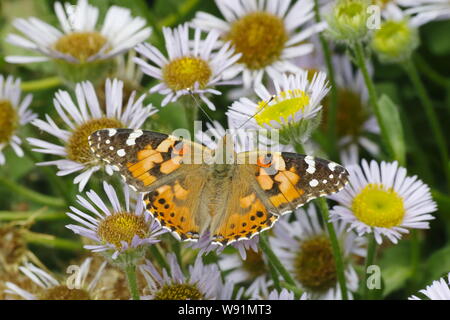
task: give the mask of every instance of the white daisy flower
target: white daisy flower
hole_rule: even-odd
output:
[[[197,28],[194,31],[194,41],[190,40],[188,23],[173,29],[163,27],[163,31],[168,57],[166,57],[155,47],[147,43],[140,44],[134,49],[149,60],[151,64],[140,58],[135,58],[135,62],[140,65],[144,73],[162,82],[150,89],[151,93],[157,92],[166,96],[162,102],[162,106],[175,101],[182,96],[193,93],[198,94],[211,110],[215,110],[214,104],[206,97],[211,94],[218,95],[222,93],[214,88],[220,85],[235,84],[239,82],[231,81],[240,71],[239,67],[234,66],[240,55],[236,55],[229,42],[222,45],[219,51],[213,50],[219,46],[219,34],[214,31],[209,32],[205,39],[201,40],[201,30]]]
[[[60,25],[59,29],[34,17],[26,19],[15,19],[12,25],[24,35],[9,34],[6,39],[10,43],[37,53],[37,56],[9,56],[4,59],[10,63],[27,63],[51,60],[61,60],[75,64],[80,64],[109,59],[126,51],[148,38],[151,33],[151,28],[145,27],[146,23],[145,19],[139,17],[133,18],[129,9],[115,6],[111,6],[107,11],[101,28],[96,27],[99,15],[99,9],[90,5],[87,0],[78,0],[77,5],[73,6],[69,3],[62,4],[55,1],[54,9]]]
[[[270,280],[265,280],[261,277],[252,283],[246,291],[245,294],[246,295],[250,294],[250,299],[253,300],[295,300],[295,294],[291,291],[287,289],[283,288],[280,292],[275,289],[269,289],[273,287],[273,282]],[[299,298],[299,300],[310,300],[308,293],[304,292]]]
[[[134,194],[130,197],[130,190],[128,186],[123,187],[125,206],[121,205],[116,192],[112,186],[104,182],[103,187],[111,206],[106,205],[104,201],[93,190],[86,192],[88,200],[80,195],[77,196],[77,203],[91,213],[87,214],[80,210],[71,206],[71,211],[67,215],[82,225],[67,225],[66,227],[75,233],[88,238],[96,242],[94,245],[85,245],[84,247],[95,252],[112,252],[111,258],[115,260],[120,254],[141,248],[145,245],[157,243],[161,240],[157,238],[166,232],[152,217],[150,213],[145,210],[144,203],[141,195]]]
[[[22,142],[17,134],[20,128],[36,118],[36,114],[32,113],[28,108],[32,100],[32,94],[27,94],[23,100],[21,100],[21,96],[20,79],[14,79],[11,75],[6,78],[2,75],[0,75],[0,165],[5,164],[6,160],[2,150],[7,146],[11,146],[17,156],[22,157],[24,153],[20,146]]]
[[[220,34],[223,41],[231,41],[237,52],[242,54],[239,62],[244,67],[243,76],[244,87],[249,87],[261,81],[266,72],[270,77],[275,77],[285,72],[296,72],[300,69],[292,63],[292,59],[311,53],[314,48],[313,44],[307,42],[312,35],[322,31],[325,27],[326,23],[314,24],[314,0],[300,0],[291,5],[291,1],[269,0],[215,0],[217,6],[225,19],[225,21],[205,12],[198,12],[192,23],[203,30],[217,30]]]
[[[136,129],[141,127],[148,117],[157,112],[151,105],[143,106],[144,94],[135,101],[136,92],[132,93],[126,106],[122,105],[123,87],[122,81],[108,79],[105,84],[105,106],[100,105],[92,83],[88,82],[83,82],[76,85],[76,102],[72,99],[67,91],[60,90],[55,94],[54,104],[57,112],[66,126],[64,129],[58,127],[50,116],[46,114],[46,121],[37,119],[32,122],[37,128],[56,137],[62,141],[62,146],[39,139],[28,138],[29,143],[35,147],[34,151],[63,157],[64,159],[39,163],[37,165],[56,165],[60,171],[56,174],[62,176],[81,171],[79,175],[74,178],[74,183],[79,185],[79,190],[82,191],[92,174],[104,166],[107,173],[112,175],[114,167],[106,165],[92,154],[88,144],[88,136],[97,130],[108,128],[131,128]]]
[[[446,20],[450,18],[450,0],[397,0],[401,5],[405,7],[405,13],[409,15],[413,15],[413,18],[415,25],[420,26],[432,21]]]
[[[293,292],[284,288],[280,291],[282,292],[278,292],[277,290],[272,290],[269,294],[267,299],[270,300],[295,300],[295,296]],[[299,300],[308,300],[308,295],[307,293],[303,293]]]
[[[450,300],[450,273],[449,273],[447,281],[443,278],[438,279],[440,280],[435,281],[430,285],[425,288],[427,289],[420,290],[420,293],[426,296],[428,299],[433,300]],[[409,298],[409,300],[423,300],[423,299],[414,295]]]
[[[10,282],[5,283],[7,288],[6,293],[19,296],[23,299],[28,300],[94,300],[98,298],[100,291],[99,282],[106,266],[106,262],[102,263],[95,274],[93,275],[91,271],[91,266],[92,258],[88,258],[79,266],[72,265],[67,270],[70,275],[63,281],[58,281],[54,276],[30,263],[27,263],[23,266],[19,267],[20,271],[36,284],[40,289],[35,293],[29,292]]]
[[[215,264],[204,265],[200,254],[196,259],[194,265],[190,265],[188,269],[187,275],[184,275],[180,267],[174,254],[168,254],[167,258],[170,265],[170,275],[168,270],[164,269],[160,273],[157,269],[151,262],[147,260],[145,265],[139,266],[139,269],[144,276],[147,282],[147,290],[149,294],[142,299],[155,300],[200,300],[231,299],[234,285],[229,281],[225,286],[221,279],[221,275],[219,270]]]
[[[227,113],[229,120],[233,127],[241,128],[244,124],[244,128],[253,128],[280,129],[281,142],[285,144],[292,142],[288,139],[284,138],[284,131],[290,133],[295,131],[295,134],[290,134],[290,137],[295,136],[304,141],[313,127],[314,129],[318,123],[310,126],[312,119],[316,118],[322,108],[321,101],[325,97],[329,90],[326,79],[326,74],[322,72],[315,73],[311,81],[308,80],[308,71],[301,71],[297,73],[289,75],[283,74],[279,79],[273,79],[273,86],[276,93],[272,95],[263,84],[259,84],[255,87],[255,91],[261,100],[257,103],[247,98],[242,98],[238,101],[234,102]]]
[[[310,295],[311,299],[322,299],[329,300],[342,299],[341,291],[337,278],[336,267],[331,245],[326,229],[320,224],[318,214],[314,206],[310,205],[307,210],[297,209],[295,213],[296,220],[291,223],[286,215],[274,227],[274,235],[270,240],[273,250],[291,273],[302,289]],[[345,224],[335,222],[334,226],[342,252],[343,260],[346,264],[344,273],[349,296],[358,289],[358,277],[350,261],[353,256],[365,257],[365,239],[358,237],[354,232],[347,232]]]
[[[360,236],[373,232],[377,243],[382,244],[382,235],[386,236],[389,240],[396,244],[403,234],[409,232],[407,228],[424,229],[429,228],[429,220],[435,219],[430,213],[437,210],[436,204],[432,199],[429,187],[415,176],[408,178],[406,168],[399,167],[397,162],[387,163],[383,161],[379,164],[373,160],[369,163],[362,159],[361,166],[355,165],[346,167],[349,173],[349,184],[340,192],[329,197],[339,203],[330,212],[332,222],[340,220],[349,224],[349,229],[355,229]]]

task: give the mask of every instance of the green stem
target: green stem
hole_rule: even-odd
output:
[[[187,127],[191,136],[191,140],[195,140],[195,121],[197,120],[198,112],[198,108],[197,106],[192,104],[193,103],[186,103],[184,104],[185,108],[185,112],[187,124]],[[187,98],[192,99],[190,96]]]
[[[368,271],[367,273],[369,266],[370,266],[374,264],[376,249],[376,243],[375,238],[373,232],[367,235],[368,239],[368,243],[366,259],[364,274],[363,291],[363,295],[364,299],[369,300],[370,300],[371,297],[367,281],[369,276]]]
[[[386,148],[387,148],[391,158],[394,158],[394,153],[389,142],[389,136],[388,132],[381,115],[380,109],[378,103],[378,98],[374,83],[369,73],[366,63],[365,55],[364,50],[362,43],[358,41],[354,44],[353,48],[357,64],[361,71],[363,75],[366,86],[368,90],[370,104],[375,115],[379,126],[380,127],[382,139]]]
[[[282,264],[281,262],[270,247],[266,234],[262,233],[260,235],[260,239],[259,243],[262,250],[266,255],[270,262],[276,269],[287,283],[294,287],[296,287],[296,285],[295,281],[289,273]]]
[[[51,235],[38,233],[28,231],[24,233],[24,237],[27,242],[32,244],[41,245],[48,247],[70,251],[82,251],[83,247],[81,243],[77,241],[74,241],[66,239],[59,238]]]
[[[337,157],[339,154],[336,149],[337,148],[336,139],[336,122],[338,103],[338,92],[335,77],[335,72],[332,60],[331,50],[327,41],[323,35],[319,33],[319,38],[320,40],[327,69],[328,77],[330,84],[330,103],[327,112],[327,125],[328,145],[330,150],[333,157]],[[317,23],[321,22],[321,18],[319,8],[319,1],[315,0],[315,18]]]
[[[421,79],[416,67],[412,60],[405,61],[404,67],[411,80],[413,84],[424,109],[427,119],[431,128],[439,150],[441,159],[443,164],[443,168],[447,182],[449,190],[450,190],[450,176],[449,172],[448,165],[449,160],[446,140],[442,132],[443,132],[436,113],[432,102]]]
[[[338,281],[341,291],[343,300],[348,300],[348,296],[346,284],[345,273],[345,268],[341,252],[340,247],[333,224],[329,220],[329,214],[328,205],[325,198],[317,198],[316,202],[318,206],[322,216],[323,221],[327,228],[328,233],[332,248],[333,254],[335,260],[336,266],[336,270]]]
[[[434,82],[434,83],[447,89],[450,87],[450,79],[448,79],[441,75],[439,73],[432,69],[432,68],[423,57],[416,53],[414,56],[414,62],[422,73],[429,79]]]
[[[29,189],[25,187],[20,185],[13,181],[3,177],[0,177],[0,184],[6,187],[9,191],[17,193],[26,198],[32,201],[43,205],[62,208],[66,206],[65,202],[61,199],[48,196]]]
[[[17,211],[0,211],[0,221],[7,221],[26,220],[31,218],[35,221],[45,221],[62,220],[67,218],[67,215],[62,212],[48,212],[38,213],[35,211],[29,211],[25,212]]]
[[[59,77],[55,76],[55,77],[44,78],[42,79],[23,82],[21,83],[21,87],[22,91],[37,91],[49,89],[62,85],[62,81]]]
[[[150,253],[156,260],[160,266],[161,267],[169,272],[170,271],[170,267],[166,260],[164,256],[159,249],[158,245],[151,245],[150,247],[149,245]]]
[[[136,266],[132,263],[127,264],[127,265],[125,270],[128,284],[130,293],[133,300],[140,300],[140,298],[137,286],[136,271]]]
[[[278,273],[275,266],[269,260],[269,269],[274,285],[274,286],[277,291],[281,291],[281,288]]]
[[[411,253],[411,260],[412,272],[411,279],[416,279],[416,277],[419,267],[421,252],[421,245],[419,237],[419,233],[417,229],[413,229],[412,232],[412,236],[411,240],[412,240],[411,246],[412,244]]]

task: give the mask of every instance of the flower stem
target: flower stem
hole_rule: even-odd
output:
[[[187,127],[191,136],[190,137],[192,141],[195,140],[195,121],[197,120],[198,112],[198,107],[195,105],[191,103],[186,102],[186,98],[185,101],[184,105],[185,111],[186,118],[187,126]],[[187,97],[191,99],[193,98],[189,97]]]
[[[160,266],[168,271],[170,271],[170,267],[166,260],[164,256],[161,252],[158,246],[158,244],[154,245],[149,246],[150,252],[150,253],[156,260]]]
[[[270,247],[266,234],[262,233],[260,235],[260,240],[259,242],[262,250],[266,255],[270,262],[276,269],[281,275],[286,282],[292,286],[296,287],[296,285],[295,281],[289,273],[282,264],[281,262]]]
[[[434,70],[432,68],[423,57],[416,53],[414,56],[414,62],[422,73],[430,80],[434,82],[436,84],[446,89],[450,87],[450,79],[448,79],[440,74]]]
[[[338,102],[338,92],[335,77],[335,72],[333,64],[332,59],[330,48],[328,43],[324,36],[320,32],[319,36],[327,69],[328,77],[330,84],[330,103],[328,109],[327,127],[328,145],[333,157],[334,156],[338,156],[338,153],[336,149],[336,122]],[[321,18],[319,8],[319,1],[315,0],[315,18],[317,23],[321,23]]]
[[[62,81],[59,77],[55,76],[55,77],[44,78],[42,79],[23,82],[21,83],[21,87],[22,91],[27,91],[25,92],[44,90],[53,88],[62,85]]]
[[[45,234],[29,231],[25,231],[23,234],[25,240],[29,243],[49,247],[54,249],[58,249],[70,251],[77,251],[81,252],[83,250],[83,246],[80,242],[56,237],[52,235]]]
[[[368,90],[370,104],[375,115],[379,126],[381,130],[381,135],[385,146],[388,150],[392,158],[394,158],[394,153],[390,145],[389,140],[389,136],[388,132],[381,115],[380,109],[378,103],[378,99],[377,94],[374,83],[369,73],[366,63],[365,55],[364,50],[362,43],[358,41],[359,42],[354,43],[353,49],[355,56],[356,62],[363,75],[366,86]]]
[[[404,67],[411,80],[420,99],[426,115],[428,121],[431,128],[438,147],[443,164],[443,168],[444,172],[447,182],[449,190],[450,190],[449,160],[447,146],[445,138],[442,132],[442,129],[438,119],[438,117],[434,109],[433,104],[428,94],[422,81],[415,65],[411,59],[409,59],[404,63]]]
[[[140,300],[140,298],[137,286],[136,271],[136,267],[134,264],[130,263],[126,265],[126,270],[125,270],[129,288],[130,293],[133,300]]]
[[[60,220],[67,219],[67,215],[62,212],[43,212],[41,213],[37,211],[0,211],[0,221],[12,221],[32,219],[34,221],[47,221]]]
[[[321,213],[324,224],[326,225],[329,236],[336,265],[336,270],[338,281],[340,287],[343,300],[348,300],[348,296],[345,275],[345,267],[343,261],[339,243],[336,234],[333,223],[329,222],[329,214],[328,205],[325,198],[321,197],[316,200],[317,205],[318,203],[319,210]]]
[[[274,285],[274,286],[277,291],[281,291],[281,288],[279,279],[279,275],[277,271],[275,266],[269,260],[269,269]]]
[[[23,186],[18,184],[15,182],[4,177],[0,177],[0,185],[7,187],[8,191],[15,192],[28,199],[34,202],[44,205],[53,207],[57,207],[61,208],[66,206],[66,202],[61,199],[48,196],[29,189]]]
[[[370,266],[374,264],[376,249],[376,243],[374,233],[373,235],[373,232],[367,235],[368,244],[365,267],[364,273],[363,294],[364,299],[369,300],[371,299],[371,297],[367,281],[369,276],[367,271]]]

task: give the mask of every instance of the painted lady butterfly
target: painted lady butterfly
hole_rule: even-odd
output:
[[[214,151],[200,144],[156,132],[126,129],[105,129],[94,132],[88,139],[91,149],[97,157],[114,166],[130,186],[143,194],[146,207],[161,224],[178,238],[184,240],[196,241],[203,231],[209,231],[215,243],[226,245],[239,239],[249,239],[261,232],[272,227],[281,215],[291,212],[314,198],[334,193],[342,189],[348,181],[348,173],[342,166],[330,161],[294,153],[261,151],[234,153],[234,146],[230,139],[223,139],[218,149]]]

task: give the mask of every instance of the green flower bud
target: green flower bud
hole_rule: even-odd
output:
[[[416,28],[411,27],[408,20],[401,20],[399,21],[386,21],[382,23],[381,28],[375,31],[371,43],[373,49],[379,57],[381,61],[388,62],[401,62],[409,59],[414,50],[419,46],[419,36]]]

